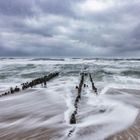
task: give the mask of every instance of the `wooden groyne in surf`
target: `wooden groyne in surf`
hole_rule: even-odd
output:
[[[77,97],[76,98],[74,104],[75,109],[70,118],[70,124],[76,124],[77,122],[76,118],[78,107],[79,100],[81,99],[81,93],[83,85],[85,86],[83,87],[89,87],[85,85],[87,84],[84,84],[84,76],[88,76],[89,74],[89,78],[92,86],[92,90],[94,91],[96,95],[98,95],[97,88],[96,88],[91,75],[90,73],[81,73],[81,79],[78,87],[77,85],[76,88],[78,91]],[[70,137],[73,133],[75,131],[76,127],[72,127],[74,128],[70,130],[68,134],[68,137]],[[100,112],[103,112],[105,110],[100,110]]]
[[[81,95],[82,87],[84,83],[84,73],[81,73],[81,77],[80,82],[78,87],[75,88],[78,90],[78,93],[74,103],[74,105],[75,109],[70,118],[70,122],[68,123],[72,124],[76,124],[77,122],[76,118],[78,107],[79,100],[81,99]],[[68,137],[71,136],[71,135],[74,131],[76,129],[73,129],[69,131],[68,136]]]
[[[47,86],[47,82],[54,78],[55,77],[59,75],[59,72],[53,72],[55,73],[50,73],[49,75],[35,79],[30,82],[22,83],[21,86],[23,87],[20,88],[17,86],[14,88],[11,87],[10,90],[9,90],[2,94],[0,96],[1,97],[8,95],[17,93],[26,89],[35,87],[36,86],[40,84],[44,85],[45,88]]]
[[[98,95],[97,88],[96,88],[91,75],[89,72],[89,76],[92,86],[92,90],[96,93],[94,94]]]
[[[82,88],[84,81],[84,75],[85,74],[81,73],[81,78],[78,88],[78,94],[75,100],[74,105],[75,109],[72,115],[71,116],[70,120],[70,124],[76,124],[76,116],[78,107],[78,103],[81,98],[81,94]]]

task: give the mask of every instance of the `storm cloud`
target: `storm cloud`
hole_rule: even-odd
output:
[[[83,0],[17,0],[0,0],[0,56],[42,56],[47,57],[51,56],[72,57],[139,57],[140,55],[140,0]]]

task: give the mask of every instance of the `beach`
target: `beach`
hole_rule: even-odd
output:
[[[0,94],[1,94],[13,87],[17,86],[21,88],[21,83],[25,82],[29,82],[36,78],[44,76],[57,71],[59,72],[59,76],[47,82],[47,87],[45,87],[40,84],[32,88],[25,89],[17,93],[0,97],[0,140],[68,140],[66,139],[75,140],[129,140],[140,140],[140,115],[139,111],[140,107],[140,86],[139,88],[140,80],[140,60],[136,59],[83,59],[67,58],[63,59],[31,58],[23,58],[3,59],[0,60]],[[83,72],[88,74],[84,76],[84,82],[87,86],[82,85],[81,98],[77,104],[76,124],[70,124],[70,118],[75,109],[74,103],[78,92],[75,87],[79,85],[81,77],[80,73],[84,73]],[[89,74],[90,73],[98,94],[93,90]],[[67,135],[72,131],[71,136]]]

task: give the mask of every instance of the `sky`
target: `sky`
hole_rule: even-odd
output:
[[[54,57],[140,57],[140,0],[0,0],[0,56],[17,56],[17,57],[21,56]]]

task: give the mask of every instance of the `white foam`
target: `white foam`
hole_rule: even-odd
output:
[[[84,64],[89,65],[89,69],[87,71],[93,72],[97,70],[104,69],[108,72],[112,72],[116,74],[109,75],[103,74],[104,78],[102,82],[100,81],[94,81],[97,88],[100,95],[96,97],[91,89],[91,84],[87,78],[86,83],[90,86],[84,89],[82,93],[82,98],[78,105],[77,125],[70,125],[69,123],[70,117],[74,110],[74,101],[77,95],[75,87],[79,82],[79,78],[71,76],[60,76],[53,80],[47,83],[47,88],[43,88],[38,86],[32,90],[28,90],[24,93],[7,96],[0,99],[0,110],[1,118],[11,117],[15,118],[19,116],[18,120],[14,119],[4,121],[0,119],[0,128],[6,128],[10,127],[12,131],[30,130],[41,127],[52,128],[59,128],[58,135],[63,134],[63,136],[67,134],[71,129],[75,128],[75,131],[70,139],[84,140],[97,139],[103,139],[108,136],[124,129],[130,126],[134,122],[138,112],[137,108],[134,107],[130,104],[126,104],[122,101],[118,101],[117,98],[113,100],[106,96],[107,91],[111,88],[120,89],[120,88],[131,89],[139,89],[140,80],[137,78],[128,77],[124,76],[119,76],[119,74],[122,69],[129,69],[128,67],[130,64],[125,61],[124,60],[122,65],[120,62],[108,61],[85,60],[79,59],[75,60],[71,59],[65,59],[65,61],[42,61],[44,60],[36,61],[30,61],[30,59],[19,59],[15,60],[6,60],[0,61],[0,68],[2,71],[4,67],[8,69],[16,65],[21,65],[34,64],[36,67],[30,70],[24,70],[19,73],[19,75],[23,74],[27,74],[31,72],[51,71],[64,69],[64,64],[74,64],[73,69],[76,69],[77,64],[81,64],[81,72]],[[1,91],[6,89],[14,85],[14,86],[21,81],[28,80],[32,79],[21,79],[15,75],[15,77],[7,77],[5,84],[1,79],[0,88]],[[93,80],[97,77],[93,74]],[[136,63],[137,67],[140,66],[139,63]],[[99,111],[105,109],[105,112]],[[67,72],[71,71],[71,69],[68,69]],[[12,84],[8,83],[12,80]],[[78,69],[80,73],[80,68],[78,68]],[[124,99],[126,96],[124,93]],[[81,132],[83,134],[78,134]],[[121,70],[118,70],[119,67]],[[62,140],[62,136],[60,139]],[[56,138],[57,140],[60,138]],[[133,66],[136,64],[131,65]]]
[[[83,140],[89,139],[100,140],[101,140],[110,135],[127,128],[128,127],[135,121],[136,117],[138,114],[138,109],[130,105],[124,104],[123,102],[115,101],[117,100],[112,100],[108,98],[104,95],[98,96],[88,95],[88,101],[86,106],[87,110],[85,108],[83,109],[87,111],[82,111],[83,108],[80,108],[80,112],[82,112],[81,114],[86,117],[81,118],[80,122],[75,126],[79,129],[77,129],[77,135],[74,136],[73,139],[77,139],[79,138]],[[85,136],[84,135],[80,136],[79,135],[78,133],[82,130],[81,129],[85,128],[85,130],[92,126],[96,130],[93,134],[89,128],[89,134]],[[104,109],[106,111],[104,112],[100,113],[100,109]],[[90,110],[91,113],[88,112],[88,109]],[[90,109],[88,107],[88,104],[91,108]],[[97,128],[96,127],[96,126],[102,126]],[[87,115],[85,114],[83,113],[87,113]]]
[[[140,84],[140,79],[136,78],[129,77],[123,76],[114,76],[114,78],[116,82],[119,81],[119,83],[126,84]]]

